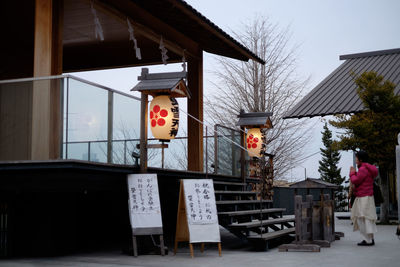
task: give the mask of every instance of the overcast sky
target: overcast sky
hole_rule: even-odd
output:
[[[298,54],[299,72],[306,77],[311,75],[311,82],[307,91],[311,91],[314,87],[343,62],[339,60],[339,55],[396,48],[400,48],[400,1],[395,0],[273,0],[186,0],[189,4],[229,34],[240,29],[242,24],[250,20],[256,15],[268,16],[272,23],[277,23],[282,27],[290,26],[292,33],[292,45],[299,45]],[[137,77],[141,68],[128,68],[124,69],[90,72],[74,73],[74,75],[126,92],[137,83]],[[308,177],[319,178],[318,167],[319,154],[308,158],[304,163],[287,173],[287,177],[295,179],[304,178],[304,169],[306,168]],[[307,146],[304,153],[305,157],[319,151],[321,145],[321,137],[322,123],[317,123],[313,130],[314,132],[313,139]],[[212,55],[204,54],[204,89],[207,94],[212,93],[213,88],[209,80],[212,76],[206,73],[214,68]],[[342,159],[340,165],[342,169],[342,175],[347,175],[349,166],[353,163],[351,153],[342,153]],[[150,67],[150,71],[169,71],[173,69],[179,69],[179,65],[170,67]],[[311,121],[321,121],[320,117]]]

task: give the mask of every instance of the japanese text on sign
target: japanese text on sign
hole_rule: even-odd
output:
[[[212,180],[190,180],[185,182],[185,196],[186,208],[190,224],[212,224],[218,222],[217,217],[217,213],[216,208],[214,191],[213,187]]]
[[[149,214],[156,213],[160,213],[160,207],[158,197],[158,189],[156,179],[152,179],[151,177],[144,177],[142,178],[134,179],[130,184],[129,188],[130,192],[130,205],[132,213],[145,213]]]

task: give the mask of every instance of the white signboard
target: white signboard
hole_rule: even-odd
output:
[[[202,242],[220,242],[220,236],[214,190],[213,185],[213,181],[210,179],[184,179],[184,192],[187,217],[191,243]]]
[[[162,227],[161,211],[157,179],[157,174],[129,174],[128,177],[129,205],[131,228],[149,228]]]

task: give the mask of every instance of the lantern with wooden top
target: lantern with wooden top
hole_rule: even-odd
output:
[[[186,97],[190,98],[191,94],[186,84],[186,72],[153,73],[149,73],[148,68],[142,68],[141,76],[138,77],[139,83],[130,91],[137,91],[141,92],[141,116],[140,151],[141,155],[140,160],[141,171],[144,172],[147,168],[147,148],[167,148],[168,146],[165,142],[175,138],[178,132],[179,120],[179,106],[176,98],[181,97]],[[149,117],[150,126],[153,136],[163,143],[160,145],[147,145],[147,126]],[[148,110],[148,95],[152,95],[153,99],[150,105],[150,110]],[[162,157],[163,159],[163,149],[162,151]],[[162,160],[162,166],[164,161]]]
[[[176,98],[181,97],[186,97],[190,98],[190,93],[186,85],[185,79],[186,77],[186,72],[155,73],[151,74],[149,73],[147,68],[143,68],[141,74],[138,78],[140,81],[131,91],[138,91],[144,94],[153,96],[153,100],[151,101],[149,113],[149,120],[152,133],[155,138],[164,141],[168,141],[175,138],[178,132],[179,120],[179,106]]]
[[[258,112],[244,113],[242,110],[239,115],[239,120],[236,125],[241,127],[242,129],[246,128],[248,129],[247,134],[245,140],[245,146],[247,149],[249,157],[260,157],[264,155],[266,147],[264,134],[263,133],[263,129],[267,128],[272,128],[272,123],[269,116],[273,116],[271,112]]]

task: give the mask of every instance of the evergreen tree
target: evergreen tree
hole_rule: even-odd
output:
[[[345,115],[337,115],[335,121],[330,121],[330,124],[344,131],[343,135],[339,136],[339,141],[334,141],[334,147],[341,150],[350,150],[361,149],[367,152],[372,163],[378,164],[381,179],[384,201],[381,205],[380,222],[388,222],[389,192],[389,176],[395,169],[396,164],[394,149],[397,144],[397,135],[400,131],[400,95],[396,95],[395,91],[396,85],[374,72],[366,72],[355,78],[357,92],[364,105],[365,109],[361,112],[356,113],[351,116]]]
[[[344,183],[345,178],[340,175],[342,169],[337,167],[341,157],[339,152],[333,148],[332,132],[329,129],[326,122],[324,126],[324,131],[320,133],[322,133],[322,140],[325,148],[320,148],[322,159],[319,163],[319,170],[320,176],[322,180],[339,186],[338,190],[335,191],[335,203],[337,211],[344,211],[346,206],[346,196],[344,192],[343,181]]]

